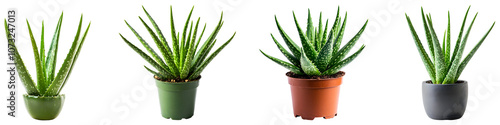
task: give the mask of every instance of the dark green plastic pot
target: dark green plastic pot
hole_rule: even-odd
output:
[[[56,118],[59,114],[63,106],[65,98],[65,95],[63,94],[56,96],[50,96],[46,97],[42,96],[36,96],[24,94],[23,96],[24,96],[25,105],[28,111],[32,118],[40,120],[51,120]]]
[[[162,81],[155,79],[157,87],[158,87],[158,91],[160,102],[162,116],[167,119],[180,120],[183,118],[187,119],[192,117],[194,113],[196,93],[196,90],[199,84],[199,80],[186,82],[168,82]]]

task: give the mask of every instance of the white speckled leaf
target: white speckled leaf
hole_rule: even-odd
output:
[[[194,71],[189,78],[187,79],[194,79],[198,77],[204,69],[220,52],[223,49],[232,41],[236,33],[236,31],[229,40],[222,45],[209,56],[200,66],[196,68],[195,73]]]
[[[63,86],[67,79],[69,75],[76,58],[74,58],[78,53],[78,52],[82,46],[83,43],[88,31],[90,24],[89,25],[86,30],[81,40],[74,41],[62,65],[53,81],[47,89],[46,93],[43,94],[43,96],[54,96],[58,95]]]
[[[438,84],[442,84],[444,80],[447,73],[446,69],[447,67],[445,66],[447,66],[444,60],[444,57],[443,52],[440,46],[439,39],[438,39],[434,29],[433,26],[432,20],[429,14],[427,17],[427,19],[429,26],[430,32],[432,37],[432,41],[434,52],[434,64],[436,72],[436,83]]]
[[[10,38],[7,22],[4,18],[4,22],[6,37],[10,47],[11,46],[15,49],[14,54],[14,59],[16,67],[17,72],[21,80],[21,81],[25,87],[26,91],[29,95],[39,95],[39,91],[38,91],[32,78],[24,64],[22,59],[20,55],[17,50],[17,46],[16,48],[15,43],[9,40],[11,37]]]
[[[300,63],[299,59],[298,59],[290,53],[276,40],[272,34],[271,35],[271,36],[274,42],[285,57],[294,65],[300,67]]]
[[[362,52],[365,47],[365,45],[363,45],[359,50],[347,58],[335,64],[336,65],[332,67],[326,71],[321,74],[323,75],[332,75],[338,72],[342,68],[351,62]]]
[[[28,21],[26,21],[27,23],[28,28],[31,42],[34,55],[36,68],[37,83],[37,87],[39,91],[41,94],[45,93],[46,88],[48,85],[49,84],[45,82],[45,78],[43,68],[43,64],[42,64],[36,43],[35,39],[32,32],[30,25]]]
[[[345,45],[333,56],[333,61],[329,64],[337,63],[339,61],[343,60],[345,57],[356,43],[358,39],[359,39],[367,25],[368,21],[368,19],[365,23],[355,36]],[[344,28],[344,24],[342,27]],[[343,33],[343,30],[342,31]]]
[[[295,57],[300,57],[301,53],[300,55],[300,49],[298,45],[294,42],[293,41],[286,33],[282,28],[279,23],[276,16],[275,17],[275,21],[278,29],[280,33],[280,34],[284,40],[284,41],[288,47],[289,49]]]
[[[296,26],[297,29],[300,37],[303,49],[305,51],[306,56],[310,59],[316,59],[316,58],[318,54],[311,43],[309,39],[303,32],[299,25],[294,13],[293,12],[294,19]],[[300,52],[303,53],[304,53],[304,52]]]
[[[459,77],[457,75],[457,71],[458,71],[461,64],[460,63],[461,57],[462,59],[463,52],[465,48],[466,43],[471,30],[477,16],[477,12],[473,19],[465,35],[457,53],[449,70],[448,73],[444,79],[442,83],[443,84],[452,84],[456,82],[455,79],[455,78]]]
[[[435,71],[434,66],[429,57],[427,53],[423,47],[423,46],[415,30],[409,17],[406,15],[407,22],[408,24],[415,43],[417,47],[417,49],[427,71],[433,83],[436,83],[435,78]]]
[[[63,17],[63,13],[62,13],[57,24],[54,35],[53,36],[52,42],[48,51],[47,57],[46,61],[44,65],[46,67],[45,70],[45,74],[46,81],[49,85],[50,83],[50,82],[54,80],[56,65],[57,55],[59,38],[60,36],[60,31],[62,24]]]
[[[314,64],[314,63],[311,62],[305,54],[303,49],[302,51],[302,55],[300,59],[301,67],[301,68],[304,72],[306,74],[310,76],[314,76],[321,75],[321,73],[318,69]]]
[[[458,69],[457,73],[455,77],[454,81],[457,81],[459,77],[464,69],[475,53],[481,45],[492,29],[494,27],[495,23],[493,23],[491,27],[487,32],[482,38],[469,53],[462,62],[459,68]]]
[[[297,74],[303,74],[300,68],[284,61],[274,57],[268,55],[262,51],[260,50],[261,53],[268,58],[278,64],[284,67]]]

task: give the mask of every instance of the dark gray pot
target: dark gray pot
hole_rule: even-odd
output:
[[[440,120],[451,120],[458,119],[462,117],[465,111],[467,104],[468,90],[468,86],[467,81],[458,80],[455,84],[432,84],[430,80],[422,82],[422,92],[424,107],[427,114],[431,119]]]

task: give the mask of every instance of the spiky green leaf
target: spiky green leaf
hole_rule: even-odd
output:
[[[64,84],[69,76],[70,72],[75,61],[79,50],[80,50],[83,44],[85,38],[88,32],[89,27],[90,29],[90,23],[86,30],[82,39],[78,41],[79,37],[76,37],[75,36],[75,41],[73,42],[71,47],[65,59],[54,80],[47,89],[46,93],[42,94],[45,96],[54,96],[58,95]],[[80,36],[79,35],[81,28],[81,20],[79,26],[76,36]]]
[[[456,57],[459,50],[462,38],[464,27],[465,29],[465,25],[469,10],[470,10],[470,6],[469,6],[466,12],[463,20],[462,23],[460,31],[458,35],[457,41],[454,48],[453,55],[452,54],[450,61],[450,65],[449,63],[447,69],[450,70],[453,63],[454,63],[455,57]]]
[[[459,67],[454,81],[457,81],[462,72],[466,66],[478,49],[482,44],[483,42],[486,38],[492,29],[494,27],[495,23],[493,23],[489,30],[487,32],[482,38],[469,53],[465,58],[460,65],[460,67]]]
[[[54,80],[56,64],[57,57],[58,45],[59,40],[60,32],[61,27],[63,18],[63,13],[61,13],[61,15],[57,24],[56,28],[52,41],[50,48],[48,52],[46,61],[45,65],[46,69],[45,71],[46,77],[45,75],[46,81],[46,83],[50,83]]]
[[[310,76],[314,76],[321,75],[321,73],[315,65],[307,56],[304,49],[302,49],[302,56],[300,58],[301,69],[305,72],[304,73]]]
[[[337,29],[342,29],[338,27],[342,26],[340,25],[340,21],[341,21],[339,13],[340,9],[340,7],[338,7],[337,10],[337,12],[335,20],[330,32],[328,40],[329,39],[336,38],[338,36],[337,33]],[[333,48],[333,52],[336,53],[340,47],[341,41],[334,41]]]
[[[281,52],[292,64],[296,66],[300,66],[300,62],[299,59],[298,59],[290,53],[276,40],[272,34],[271,35],[271,36],[274,42],[277,46]]]
[[[352,39],[345,45],[332,57],[332,61],[330,63],[329,67],[331,67],[335,66],[334,63],[336,63],[344,59],[345,57],[352,48],[356,43],[358,39],[359,39],[361,35],[364,31],[368,23],[368,20],[367,20],[362,27]],[[338,34],[342,35],[343,31],[342,29],[341,32]],[[337,36],[336,41],[339,40]],[[345,23],[345,19],[347,19],[346,17],[344,20],[344,24]],[[343,28],[345,27],[343,23]]]
[[[44,68],[47,68],[43,65],[45,65],[46,54],[45,56],[45,49],[44,34],[44,21],[42,21],[41,37],[40,50],[40,56],[42,68],[42,71],[44,78],[45,79],[47,78],[45,78],[46,74],[45,73],[46,69]],[[44,81],[45,83],[45,81],[44,79]]]
[[[306,35],[308,39],[309,37],[308,41],[310,42],[314,42],[314,28],[312,19],[309,8],[308,11],[308,16],[307,20]]]
[[[334,33],[336,35],[335,39],[336,38],[334,42],[334,50],[335,54],[338,53],[339,50],[342,42],[343,37],[346,24],[347,15],[347,11],[342,24],[341,22],[340,24],[341,18],[340,16],[336,28],[337,28]]]
[[[460,76],[460,75],[467,65],[472,57],[483,43],[486,38],[495,25],[495,23],[492,24],[490,28],[486,34],[484,34],[483,38],[481,38],[474,48],[470,51],[460,65],[460,67],[458,67],[457,75],[455,76],[455,80],[453,81],[457,81]]]
[[[185,57],[185,53],[187,53],[185,48],[186,40],[187,39],[189,38],[186,38],[188,26],[189,26],[189,22],[191,18],[192,13],[194,9],[194,5],[191,9],[191,10],[185,22],[182,34],[181,44],[180,45],[179,55],[176,57],[178,57],[177,64],[180,66],[178,67],[182,67],[183,65],[184,60],[183,60]],[[191,26],[192,28],[192,24],[191,22]]]
[[[174,56],[170,47],[168,43],[161,30],[158,26],[157,24],[148,12],[143,5],[143,9],[156,31],[158,36],[164,47],[165,48],[167,53],[162,53],[164,57],[165,61],[166,63],[167,61],[167,66],[175,66],[175,64],[171,61],[172,63],[173,64],[169,64],[169,60],[171,60],[172,60],[173,57]]]
[[[33,80],[29,72],[25,66],[20,54],[19,53],[11,35],[8,34],[10,34],[9,27],[6,20],[4,18],[4,23],[6,36],[8,43],[9,48],[13,48],[14,49],[13,52],[14,60],[16,67],[17,72],[21,80],[21,81],[25,87],[26,91],[29,95],[40,95],[39,91],[37,89],[36,85]]]
[[[177,34],[176,36],[176,32],[174,23],[174,19],[172,6],[170,6],[170,18],[171,34],[172,39],[173,53],[173,57],[174,61],[176,64],[177,67],[178,65],[177,63],[179,59],[178,55],[179,57],[179,39]]]
[[[192,41],[187,43],[189,43],[188,50],[185,60],[185,62],[183,66],[181,72],[182,70],[180,77],[182,79],[186,79],[188,76],[190,72],[189,71],[192,65],[191,64],[193,60],[194,56],[194,53],[196,49],[194,45],[195,43],[197,31],[200,19],[199,17],[195,26],[194,32],[192,38],[190,38],[191,40],[189,41]]]
[[[260,51],[261,53],[268,58],[278,64],[288,69],[292,72],[296,74],[304,74],[299,67],[293,65],[289,63],[274,57],[268,55],[261,50]]]
[[[174,74],[172,73],[167,70],[166,70],[160,65],[145,53],[137,47],[131,43],[125,38],[120,34],[119,33],[120,37],[124,40],[124,42],[128,45],[135,51],[144,59],[149,63],[155,68],[159,71],[164,73],[165,74]]]
[[[448,10],[448,26],[446,32],[446,40],[443,40],[444,45],[443,46],[444,49],[442,50],[445,50],[445,60],[447,64],[447,66],[449,65],[451,61],[450,60],[450,53],[451,55],[450,47],[451,49],[450,44],[451,40],[450,36],[451,37],[450,31],[451,33],[451,28],[450,23],[451,25],[450,18],[450,14]],[[448,69],[449,68],[445,69],[448,70]]]
[[[326,23],[323,30],[321,31],[323,31],[321,36],[322,36],[321,40],[321,44],[320,48],[324,48],[323,47],[326,43],[327,42],[328,28],[329,21],[327,18]]]
[[[364,50],[365,46],[364,44],[360,49],[350,56],[343,60],[335,64],[336,65],[332,67],[321,74],[322,75],[332,75],[338,72],[341,68],[345,66],[351,62]]]
[[[143,19],[139,17],[139,18],[150,34],[150,35],[154,41],[157,47],[160,51],[166,60],[165,59],[165,63],[159,56],[158,59],[156,61],[163,67],[171,72],[175,75],[178,76],[180,73],[179,69],[176,67],[172,58],[171,54],[169,54],[168,50],[166,50],[165,44],[163,44],[149,26],[149,25],[146,24]],[[146,44],[149,48],[149,45],[143,40],[141,40],[145,42],[141,42],[146,48],[147,50]],[[156,54],[153,50],[151,51]]]
[[[78,59],[81,49],[83,45],[83,43],[86,37],[91,24],[91,22],[89,22],[89,23],[86,30],[85,31],[85,32],[81,38],[80,39],[80,45],[78,45],[78,50],[77,48],[76,53],[73,60],[73,64],[70,66],[69,71],[62,85],[58,91],[57,94],[58,96],[59,94],[64,86],[65,86],[67,81],[68,81],[70,74],[71,76],[72,70],[75,64],[77,59]]]
[[[206,27],[206,22],[201,33],[198,39],[194,48],[195,48],[195,49],[194,53],[198,52],[196,51],[198,47],[202,37],[203,37]]]
[[[154,59],[159,63],[162,68],[167,69],[167,67],[163,61],[160,57],[155,51],[142,37],[126,20],[125,22],[126,24],[129,28],[134,34],[144,47],[149,52],[153,58]],[[141,20],[146,27],[149,27],[143,22],[145,21],[142,21],[142,18],[139,17]],[[152,32],[150,30],[150,29],[148,31]],[[151,35],[153,35],[152,33]]]
[[[300,57],[301,53],[300,52],[300,47],[294,42],[292,40],[286,33],[282,28],[279,23],[276,16],[275,17],[275,21],[278,29],[280,33],[280,34],[284,40],[286,44],[287,45],[289,50],[291,51],[295,58],[296,57]]]
[[[443,82],[443,84],[452,84],[456,82],[457,74],[458,68],[459,70],[460,62],[460,61],[462,57],[463,52],[465,48],[466,43],[470,32],[477,16],[477,12],[473,19],[462,41],[459,49],[448,72],[448,73],[445,78]]]
[[[28,20],[26,20],[29,31],[30,38],[34,55],[36,68],[37,82],[37,87],[38,91],[42,94],[45,93],[46,89],[46,87],[49,85],[45,81],[44,73],[42,69],[43,66],[42,65],[40,57],[34,36],[33,34],[29,23]]]
[[[439,40],[435,32],[430,14],[427,16],[427,20],[429,25],[430,33],[432,37],[432,42],[434,49],[434,64],[436,72],[436,83],[438,84],[442,84],[443,80],[444,80],[447,73],[445,60],[444,59],[443,51],[440,49],[442,49],[440,46]]]
[[[333,55],[333,37],[330,37],[330,38],[323,47],[320,51],[317,58],[316,59],[316,65],[320,72],[323,71],[325,71],[328,66],[328,64]],[[330,32],[330,36],[332,36],[333,32],[334,31]]]
[[[428,25],[424,12],[423,7],[421,7],[421,14],[423,22],[424,28],[426,34],[427,42],[431,57],[431,61],[434,61],[435,56],[433,43],[432,40],[433,42],[432,34],[431,36],[430,30],[428,26]],[[435,82],[434,80],[433,82]]]
[[[191,80],[199,77],[199,76],[204,69],[220,52],[223,49],[232,41],[236,33],[236,31],[227,42],[226,42],[222,45],[207,58],[202,64],[198,67],[197,68],[189,78]]]
[[[425,66],[430,77],[432,82],[435,83],[436,83],[435,76],[435,72],[434,65],[431,61],[420,40],[414,28],[409,16],[405,14],[407,21],[409,27],[415,43],[417,47],[417,49],[422,60]]]
[[[313,43],[312,45],[308,37],[303,33],[302,29],[301,29],[299,24],[294,13],[293,14],[293,15],[297,30],[299,34],[301,40],[302,46],[305,52],[305,55],[308,56],[309,59],[316,59],[316,58],[318,54],[314,48]]]
[[[189,37],[184,39],[188,39],[186,40],[181,44],[181,49],[182,47],[180,54],[180,61],[179,66],[181,66],[181,69],[183,65],[184,67],[184,64],[186,57],[187,52],[189,48],[189,43],[191,38],[190,38],[192,34],[193,25],[193,21],[191,21],[189,30],[189,34],[185,37]]]
[[[203,62],[210,51],[212,47],[210,46],[213,44],[214,44],[216,39],[215,38],[220,30],[223,24],[223,20],[222,22],[223,17],[223,13],[221,13],[221,16],[217,26],[216,26],[214,30],[207,39],[196,54],[194,58],[193,64],[192,65],[192,69],[191,67],[190,72],[194,72],[198,66],[200,66],[202,62]]]
[[[151,73],[156,76],[161,80],[166,80],[167,78],[167,76],[158,72],[154,71],[146,66],[143,67],[145,68]]]
[[[316,46],[315,47],[318,52],[323,48],[321,48],[322,46],[323,30],[322,17],[322,12],[320,12],[319,22],[318,26],[319,25],[317,29],[318,29],[317,33],[316,34],[315,40],[316,42],[315,41]]]

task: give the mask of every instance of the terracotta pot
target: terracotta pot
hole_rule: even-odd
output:
[[[199,80],[186,82],[167,82],[154,79],[156,80],[156,84],[158,88],[159,100],[160,98],[161,113],[164,118],[176,120],[180,120],[183,118],[187,119],[192,117],[194,113],[196,93],[197,88],[199,84]]]
[[[467,81],[460,80],[453,84],[431,84],[431,80],[422,82],[422,93],[424,106],[426,113],[431,119],[440,120],[452,120],[461,118],[466,110],[468,93],[468,86]]]
[[[295,117],[301,116],[303,120],[304,119],[308,120],[312,120],[316,117],[322,117],[326,119],[332,118],[337,115],[337,109],[339,93],[340,86],[342,82],[342,77],[337,78],[323,79],[302,79],[298,78],[288,77],[288,80],[291,87],[292,98],[293,104],[293,109]]]
[[[39,120],[51,120],[56,118],[59,114],[62,109],[64,103],[65,97],[65,95],[63,94],[56,96],[46,96],[48,97],[42,96],[36,96],[24,94],[23,96],[24,98],[26,108],[32,118]]]

